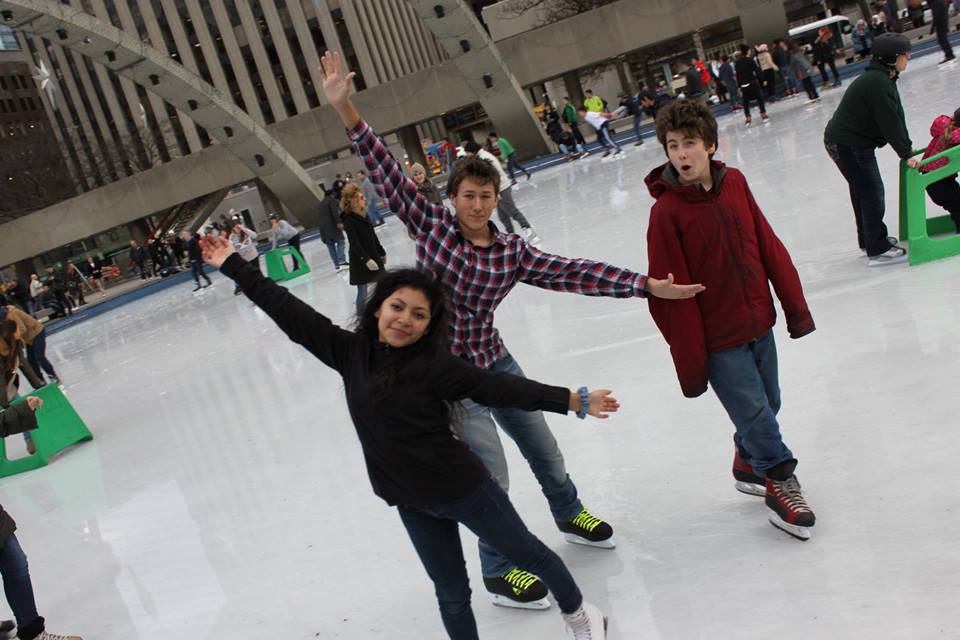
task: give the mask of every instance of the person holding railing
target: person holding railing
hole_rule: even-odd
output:
[[[923,160],[938,154],[951,148],[960,145],[960,107],[951,116],[941,114],[932,122],[930,133],[933,138],[924,153]],[[927,186],[926,191],[934,203],[948,211],[957,229],[957,233],[960,234],[960,185],[957,172]],[[948,165],[950,158],[940,158],[920,167],[920,172],[927,173]]]

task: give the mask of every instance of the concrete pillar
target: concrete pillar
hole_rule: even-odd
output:
[[[696,30],[691,33],[692,39],[696,53],[697,58],[705,62],[707,61],[706,53],[703,44],[700,30]]]
[[[419,163],[426,166],[426,159],[416,127],[412,124],[395,131],[411,163]]]
[[[744,40],[750,44],[769,42],[777,38],[786,38],[788,34],[788,26],[784,0],[736,0],[736,4],[739,11]]]
[[[563,75],[563,79],[567,94],[572,104],[578,107],[583,104],[584,98],[583,90],[578,71],[572,71]]]
[[[634,84],[631,80],[631,74],[624,58],[620,57],[614,61],[614,66],[617,72],[618,78],[622,92],[632,95],[634,91]]]
[[[306,227],[315,226],[317,214],[314,215],[312,219],[299,220],[291,211],[262,180],[258,179],[255,182],[264,210],[268,216],[274,213],[294,224],[301,223]]]

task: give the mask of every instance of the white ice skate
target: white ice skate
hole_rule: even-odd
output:
[[[811,537],[811,532],[809,527],[794,525],[783,521],[777,513],[771,509],[768,512],[768,520],[773,526],[802,541],[808,541]]]
[[[562,614],[566,625],[568,640],[604,640],[607,636],[608,619],[603,614],[598,607],[588,602],[584,601],[579,609],[571,614]]]

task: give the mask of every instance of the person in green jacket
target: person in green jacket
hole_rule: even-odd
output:
[[[874,41],[873,58],[864,73],[852,83],[825,129],[824,140],[826,150],[848,183],[854,211],[860,250],[867,255],[869,267],[890,265],[906,261],[906,249],[898,245],[895,238],[890,237],[883,221],[885,210],[884,186],[875,155],[875,150],[889,143],[896,153],[914,169],[920,161],[913,157],[912,143],[906,126],[904,111],[896,83],[900,73],[906,69],[910,54],[911,44],[908,38],[900,34],[888,33],[878,36]]]
[[[530,172],[517,161],[515,155],[515,149],[507,139],[499,136],[496,132],[489,133],[489,140],[498,147],[507,170],[512,184],[515,184],[515,169],[523,172],[526,176],[529,182],[531,176]]]
[[[585,92],[584,106],[588,112],[601,112],[605,111],[604,106],[604,101],[599,96],[595,96],[592,90],[587,89]]]
[[[581,145],[586,145],[586,141],[579,129],[579,119],[577,110],[571,102],[568,96],[564,96],[562,100],[563,108],[562,115],[562,119],[570,128],[576,142]]]

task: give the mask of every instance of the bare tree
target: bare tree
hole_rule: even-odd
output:
[[[9,135],[3,137],[2,144],[3,152],[0,156],[0,223],[75,195],[78,191],[66,168],[61,150],[56,144],[38,144],[36,138],[29,135]]]

